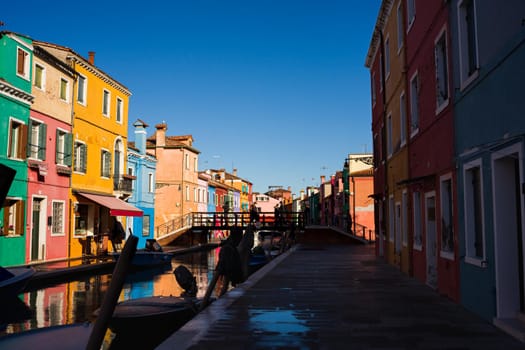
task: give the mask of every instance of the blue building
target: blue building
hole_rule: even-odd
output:
[[[134,128],[135,142],[128,143],[128,175],[134,177],[132,195],[127,201],[143,211],[143,217],[138,217],[128,218],[127,228],[131,228],[133,233],[139,238],[138,243],[139,248],[145,247],[147,239],[155,239],[154,224],[155,179],[157,160],[155,156],[146,153],[146,142],[147,134],[146,129],[148,125],[139,119],[133,124]]]
[[[525,311],[525,225],[523,185],[524,181],[525,107],[525,96],[523,92],[525,77],[525,27],[524,22],[525,4],[524,0],[509,0],[502,3],[490,1],[468,0],[454,0],[450,4],[451,51],[453,55],[455,153],[457,164],[460,275],[460,288],[461,304],[508,332],[508,325]]]

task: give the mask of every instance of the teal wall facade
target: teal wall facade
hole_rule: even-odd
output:
[[[26,207],[27,203],[27,163],[25,153],[19,157],[8,157],[10,134],[10,125],[13,120],[22,125],[20,137],[24,137],[23,144],[27,143],[27,126],[29,121],[30,107],[33,99],[31,95],[32,59],[32,44],[29,38],[6,32],[2,32],[0,38],[0,163],[12,168],[17,172],[6,197],[7,198],[0,211],[0,227],[2,231],[0,238],[0,266],[7,266],[25,264],[25,259],[27,227]],[[23,216],[21,228],[14,234],[9,234],[8,222],[6,222],[8,208],[14,201],[22,202],[22,208]],[[17,74],[17,57],[18,47],[28,53],[28,74],[25,78]]]

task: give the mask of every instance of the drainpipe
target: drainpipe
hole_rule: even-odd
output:
[[[70,217],[69,225],[68,242],[67,257],[71,258],[71,248],[75,222],[74,202],[70,199],[69,202],[69,219]],[[78,76],[76,69],[75,59],[67,58],[67,59],[72,61],[71,66],[75,74],[73,81],[73,88],[71,91],[71,109],[70,116],[71,132],[73,137],[74,120],[75,122],[74,113],[74,93],[77,82]],[[74,138],[72,137],[71,147],[73,148],[71,151],[71,167],[74,168],[73,156],[74,142]],[[69,189],[70,193],[67,195],[71,198],[72,194],[72,176],[69,176]],[[73,220],[70,219],[73,218]]]
[[[387,218],[386,213],[386,207],[387,201],[384,200],[388,198],[388,164],[386,160],[387,156],[386,139],[386,127],[387,125],[386,120],[387,116],[386,95],[385,72],[384,51],[384,39],[383,35],[382,30],[378,30],[380,39],[380,45],[381,55],[380,66],[382,79],[380,80],[382,91],[381,96],[383,104],[383,125],[381,138],[382,142],[382,155],[385,159],[384,174],[384,195],[382,201],[383,220],[381,224],[383,224]],[[384,241],[380,243],[383,247],[383,256],[386,256],[386,248],[385,241],[382,236],[381,239]],[[380,228],[381,232],[386,236],[386,232],[385,232]]]

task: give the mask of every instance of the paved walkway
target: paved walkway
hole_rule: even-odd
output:
[[[328,245],[324,246],[296,245],[292,250],[282,255],[257,272],[246,282],[232,290],[211,305],[160,345],[157,349],[385,349],[479,349],[525,349],[525,345],[462,307],[439,295],[432,289],[375,258],[372,246],[354,245]]]

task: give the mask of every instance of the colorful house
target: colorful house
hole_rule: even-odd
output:
[[[130,92],[127,88],[96,66],[94,60],[94,52],[88,53],[90,58],[86,59],[71,49],[66,47],[40,41],[34,43],[73,68],[77,74],[77,80],[73,87],[63,82],[60,90],[73,91],[73,172],[71,178],[71,210],[68,217],[71,221],[70,258],[96,253],[101,247],[93,244],[94,241],[103,242],[111,232],[117,220],[126,225],[125,221],[127,216],[142,216],[142,211],[124,201],[132,194],[132,179],[126,174],[127,166],[127,143],[128,111]]]
[[[451,49],[454,72],[453,89],[455,144],[455,152],[458,168],[458,213],[461,223],[457,228],[460,260],[461,302],[468,309],[512,333],[512,325],[519,325],[518,319],[522,319],[525,312],[525,237],[524,162],[525,128],[523,91],[525,52],[525,34],[523,16],[525,12],[525,2],[516,0],[500,3],[474,0],[468,1],[451,1],[450,32]],[[523,321],[520,332],[514,334],[525,340]]]
[[[30,110],[34,98],[31,92],[31,82],[33,62],[33,49],[32,40],[25,36],[9,32],[0,32],[0,141],[0,163],[15,170],[16,174],[7,193],[7,197],[0,211],[0,266],[6,266],[26,263],[26,243],[29,232],[26,228],[26,214],[28,202],[27,191],[27,139]],[[3,178],[1,185],[6,186]]]
[[[34,46],[33,73],[32,77],[34,102],[31,108],[28,135],[27,155],[28,167],[28,202],[27,215],[30,232],[27,236],[26,245],[27,261],[62,259],[68,258],[69,228],[69,188],[71,175],[72,155],[72,132],[71,134],[73,90],[62,89],[66,86],[73,86],[76,75],[75,71],[68,65],[54,57],[41,47]]]
[[[385,82],[383,78],[384,74],[383,52],[384,48],[383,41],[383,31],[385,18],[387,17],[386,6],[384,2],[380,9],[366,58],[365,65],[370,71],[372,125],[373,148],[374,190],[372,197],[374,200],[374,217],[376,232],[376,243],[375,247],[377,256],[386,256],[387,244],[387,206],[388,195],[386,186],[387,182],[388,168],[386,161],[387,148],[386,133]]]
[[[147,139],[146,146],[147,150],[155,156],[157,161],[155,200],[155,227],[165,224],[176,223],[174,227],[179,228],[189,223],[189,214],[198,211],[197,192],[199,187],[198,180],[198,157],[200,151],[193,147],[193,139],[192,135],[174,136],[165,136],[168,127],[166,123],[160,123],[155,126],[156,130],[155,134]]]
[[[376,161],[376,186],[374,196],[378,210],[377,222],[380,236],[385,232],[387,239],[379,240],[378,255],[384,254],[389,262],[398,265],[403,270],[455,300],[459,298],[458,274],[456,181],[453,134],[454,130],[451,97],[451,89],[449,10],[447,2],[408,1],[383,1],[367,59],[366,65],[371,68],[372,86],[374,153],[385,166]],[[377,85],[382,98],[377,100],[376,89]],[[379,85],[375,83],[376,71],[379,75]],[[382,53],[377,55],[380,46]]]
[[[397,266],[406,273],[410,272],[410,256],[408,232],[408,192],[407,188],[408,170],[407,99],[405,61],[405,50],[404,1],[383,1],[376,24],[365,65],[371,69],[372,87],[372,108],[381,110],[372,112],[377,116],[374,125],[374,147],[382,147],[381,152],[375,151],[377,155],[381,153],[386,163],[379,185],[383,187],[377,189],[377,193],[381,193],[382,225],[388,234],[380,243],[388,262]],[[380,94],[381,103],[377,104],[378,94]]]
[[[208,206],[208,182],[210,178],[210,176],[204,172],[199,172],[198,177],[197,199],[198,205],[197,211],[200,212],[207,212]]]
[[[127,230],[131,229],[134,234],[139,238],[137,246],[140,248],[145,247],[147,240],[155,238],[154,231],[155,203],[155,180],[157,160],[154,156],[146,152],[147,124],[143,121],[139,119],[133,124],[134,132],[135,142],[128,142],[127,165],[128,169],[127,174],[134,177],[132,195],[129,197],[128,202],[139,209],[143,212],[143,216],[131,217],[127,219]]]
[[[416,278],[454,300],[459,300],[459,272],[457,230],[456,178],[454,152],[454,127],[452,103],[451,99],[454,90],[451,85],[449,8],[447,2],[436,2],[408,1],[406,23],[407,96],[409,103],[409,178],[404,181],[408,186],[412,201],[413,249],[413,273]]]
[[[365,236],[370,239],[375,239],[374,202],[373,196],[374,190],[374,178],[373,159],[371,154],[349,154],[345,164],[348,169],[348,199],[348,217],[352,218],[351,223],[351,229],[353,233],[361,237]]]

